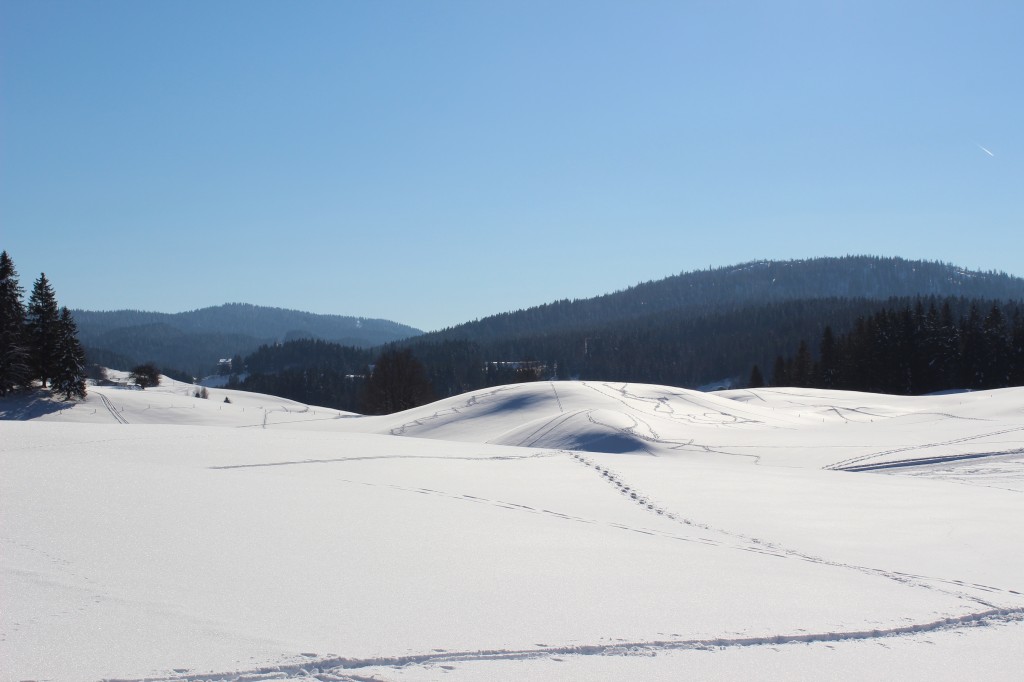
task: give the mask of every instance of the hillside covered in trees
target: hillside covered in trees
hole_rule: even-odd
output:
[[[582,302],[559,304],[490,318],[438,333],[412,338],[394,345],[410,350],[423,365],[434,395],[441,398],[487,386],[539,379],[596,379],[692,387],[747,384],[754,365],[762,376],[775,367],[777,358],[792,354],[803,339],[819,339],[827,331],[844,333],[880,310],[921,306],[959,317],[974,309],[988,310],[999,301],[1024,299],[1024,281],[1001,274],[970,273],[951,266],[890,259],[853,258],[771,264],[757,264],[692,275],[693,281],[682,287],[688,275],[645,287],[648,293],[661,291],[657,310],[626,305],[623,301],[638,295],[636,289]],[[244,362],[248,375],[240,387],[263,391],[355,411],[363,409],[362,384],[370,374],[375,351],[324,345],[314,353],[296,343],[263,348]],[[686,296],[677,308],[667,307],[671,291],[679,292],[691,286],[708,298]],[[594,314],[559,321],[553,310],[590,311]],[[974,386],[955,374],[946,376],[943,388]],[[857,292],[857,297],[808,295],[813,292]],[[926,294],[896,295],[920,287]],[[965,346],[958,353],[977,353],[976,346]],[[866,295],[896,292],[881,299]],[[786,298],[802,292],[804,298]],[[772,282],[783,282],[773,291]],[[816,352],[808,352],[813,364]]]
[[[460,339],[482,341],[578,329],[591,329],[607,324],[668,312],[697,316],[716,315],[767,304],[814,299],[866,299],[883,301],[895,297],[930,296],[999,299],[1024,299],[1024,279],[1003,273],[971,271],[946,263],[867,256],[847,256],[787,261],[761,261],[686,273],[639,284],[624,290],[592,298],[572,300],[565,299],[541,306],[491,316],[426,335],[426,339]]]
[[[92,362],[125,369],[144,361],[152,361],[163,367],[174,368],[192,376],[202,376],[213,371],[219,359],[251,353],[264,344],[301,339],[317,339],[358,347],[371,347],[420,334],[420,330],[387,320],[316,314],[292,310],[235,303],[174,314],[126,310],[101,312],[77,310],[72,312],[80,329],[80,337]]]

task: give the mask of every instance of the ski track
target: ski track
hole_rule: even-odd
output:
[[[594,410],[578,410],[568,413],[563,412],[550,419],[542,424],[516,444],[517,447],[531,447],[535,444],[543,437],[549,434],[559,426],[570,420],[573,417],[582,413],[590,414]]]
[[[977,459],[1019,455],[1024,453],[1024,447],[1011,450],[930,457],[899,460],[889,460],[882,462],[857,465],[849,465],[841,468],[842,471],[858,472],[875,471],[887,469],[906,468]]]
[[[981,439],[989,438],[1016,432],[1024,431],[1024,425],[1001,430],[957,438],[939,442],[919,444],[890,449],[844,460],[827,465],[824,469],[837,470],[857,470],[852,466],[867,460],[903,452],[967,443]]]
[[[541,659],[556,656],[617,656],[653,654],[670,651],[711,650],[756,646],[844,642],[906,636],[975,627],[1004,625],[1024,620],[1024,607],[1004,609],[992,609],[928,622],[880,629],[815,633],[785,634],[727,638],[691,639],[676,639],[555,646],[539,646],[531,649],[486,649],[471,651],[454,651],[434,650],[430,653],[389,657],[361,658],[348,658],[331,655],[321,658],[312,652],[302,654],[308,661],[262,667],[248,671],[194,674],[182,669],[179,674],[164,677],[122,678],[109,679],[104,682],[258,682],[264,680],[314,679],[323,682],[363,682],[369,680],[380,681],[378,677],[362,677],[350,671],[372,668],[435,665],[442,663]]]
[[[441,418],[445,416],[460,414],[460,407],[456,406],[447,409],[439,411],[428,417],[417,419],[394,428],[390,429],[391,435],[403,436],[408,429],[417,426],[422,426],[427,422],[433,421]],[[476,393],[466,401],[461,407],[462,409],[474,406],[478,403],[480,398],[486,398],[495,396],[501,393],[516,389],[519,386],[514,384],[496,388],[495,390],[482,394]]]
[[[98,393],[103,404],[118,423],[122,424],[126,424],[130,423],[126,419],[115,407],[106,395]]]
[[[568,452],[571,456],[583,465],[592,469],[631,500],[649,511],[681,524],[730,538],[735,544],[711,540],[714,544],[804,561],[828,567],[855,571],[893,581],[909,587],[926,589],[992,609],[1004,608],[970,592],[982,592],[990,594],[1015,595],[1014,601],[1019,601],[1020,593],[1015,590],[971,583],[959,580],[918,575],[867,566],[863,566],[830,560],[751,536],[719,528],[684,517],[656,503],[648,496],[627,483],[617,474],[607,467],[601,467],[581,452]]]
[[[677,414],[669,403],[667,397],[654,397],[642,396],[629,392],[627,384],[621,384],[617,387],[610,383],[595,384],[587,381],[584,385],[605,397],[615,399],[631,412],[638,411],[629,401],[651,405],[651,411],[664,418],[696,424],[707,424],[721,426],[744,424],[764,424],[763,420],[752,417],[741,416],[737,414],[723,412],[707,402],[698,400],[691,396],[682,394],[672,394],[676,399],[689,403],[701,409],[707,410],[699,418],[692,414]],[[598,386],[603,387],[611,392],[602,391]]]
[[[553,453],[543,452],[525,455],[470,456],[388,455],[344,457],[325,459],[312,459],[246,464],[212,466],[207,468],[213,470],[225,470],[315,464],[322,464],[341,463],[372,460],[397,460],[401,459],[420,460],[436,460],[449,461],[453,460],[468,461],[501,461],[522,460],[557,456]]]

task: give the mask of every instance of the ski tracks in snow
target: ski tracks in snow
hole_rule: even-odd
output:
[[[542,645],[527,649],[517,648],[450,651],[435,649],[428,653],[367,658],[348,658],[335,655],[301,654],[302,660],[248,670],[207,674],[178,669],[171,676],[144,678],[151,682],[191,681],[196,682],[259,682],[267,680],[315,679],[324,682],[360,682],[383,679],[387,669],[408,666],[444,667],[451,663],[542,659],[564,656],[652,655],[660,652],[870,640],[1024,621],[1024,606],[1019,592],[957,580],[936,578],[832,561],[745,534],[711,526],[675,512],[627,482],[609,467],[598,464],[584,451],[546,451],[533,456],[565,456],[589,469],[629,503],[637,505],[648,513],[678,523],[691,529],[691,533],[675,534],[661,530],[575,516],[550,509],[472,495],[426,488],[405,487],[386,483],[345,480],[350,484],[384,488],[496,507],[519,513],[537,514],[577,523],[595,524],[630,532],[809,562],[835,569],[855,571],[898,582],[908,588],[933,590],[951,597],[971,602],[976,610],[969,613],[941,618],[933,621],[866,630],[784,633],[700,639],[664,639],[644,641],[613,641],[589,644]],[[1016,604],[998,605],[988,600],[999,596]],[[308,461],[269,463],[263,466],[315,463]],[[139,679],[119,682],[143,682]],[[988,598],[976,596],[984,592]]]
[[[882,462],[865,466],[862,462],[899,453],[913,451],[921,451],[931,448],[956,445],[1017,432],[1024,431],[1024,426],[1020,426],[938,442],[917,444],[881,451],[836,462],[825,467],[825,469],[854,471],[875,468],[885,464],[901,464],[906,467],[913,463],[913,459],[907,459]],[[924,464],[934,463],[944,458],[922,458],[919,463]],[[950,456],[949,459],[960,459],[969,458],[973,453],[966,453],[962,455]],[[993,455],[1012,454],[1007,452],[997,452]]]
[[[1009,624],[1024,621],[1024,607],[1005,609],[994,609],[922,623],[879,629],[814,633],[782,634],[729,638],[687,639],[672,639],[630,642],[626,641],[560,646],[539,646],[529,649],[486,649],[471,651],[455,651],[435,650],[430,653],[390,657],[348,658],[329,655],[322,658],[314,653],[301,654],[307,661],[261,667],[253,670],[191,675],[186,669],[173,676],[114,680],[106,682],[261,682],[265,680],[319,680],[323,682],[381,682],[379,668],[399,668],[407,666],[442,666],[447,663],[527,660],[565,656],[605,656],[652,655],[662,652],[693,650],[716,650],[743,647],[843,642],[925,634],[948,630]],[[358,670],[371,674],[360,675]]]
[[[129,424],[127,420],[116,408],[106,395],[99,393],[98,394],[104,405],[117,422],[123,424]]]

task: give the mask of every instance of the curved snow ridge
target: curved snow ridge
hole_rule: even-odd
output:
[[[826,643],[904,636],[947,630],[996,625],[1024,620],[1024,607],[991,610],[889,628],[816,633],[784,634],[728,638],[657,640],[587,645],[583,644],[525,649],[489,649],[456,652],[436,650],[427,654],[357,659],[341,657],[315,658],[315,654],[301,654],[309,659],[299,663],[262,667],[255,670],[191,675],[186,673],[167,677],[107,680],[106,682],[215,682],[253,682],[270,679],[366,680],[344,672],[377,667],[394,667],[471,661],[535,659],[559,655],[598,656],[632,655],[674,650],[703,650],[772,645]]]

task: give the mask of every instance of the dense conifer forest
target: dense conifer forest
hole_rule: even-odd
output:
[[[77,336],[77,325],[67,307],[58,307],[56,296],[44,273],[34,283],[27,305],[23,301],[23,292],[15,266],[7,251],[0,252],[0,397],[14,391],[33,388],[37,382],[67,400],[86,397],[86,379],[85,355]]]
[[[895,393],[919,393],[958,388],[986,388],[1022,384],[1021,304],[972,299],[930,297],[887,301],[832,299],[780,303],[694,318],[682,313],[653,315],[629,322],[584,330],[488,342],[414,339],[402,344],[422,364],[434,396],[441,398],[493,385],[543,379],[589,379],[651,383],[685,387],[748,386],[753,365],[776,385],[818,386]],[[374,351],[318,342],[300,341],[265,347],[244,360],[245,377],[237,381],[238,388],[276,394],[305,402],[359,412],[367,411],[363,388],[375,359]],[[793,352],[806,338],[824,339],[815,349],[803,342],[802,350],[786,360],[778,359]],[[878,367],[869,367],[868,359],[877,359]]]
[[[1024,300],[1024,279],[1002,273],[970,271],[945,263],[867,256],[846,256],[792,261],[760,261],[681,274],[640,284],[621,291],[586,299],[563,300],[523,310],[499,314],[426,335],[430,339],[465,339],[481,341],[588,328],[665,312],[685,313],[694,316],[715,315],[759,305],[797,300],[835,298],[887,300],[893,297],[930,296]]]
[[[815,349],[804,339],[788,358],[778,357],[773,364],[772,385],[829,388],[883,393],[917,395],[952,389],[980,390],[1024,385],[1024,306],[1017,302],[953,299],[918,299],[912,302],[889,305],[869,315],[858,317],[851,329],[837,335],[830,326],[823,330]]]

